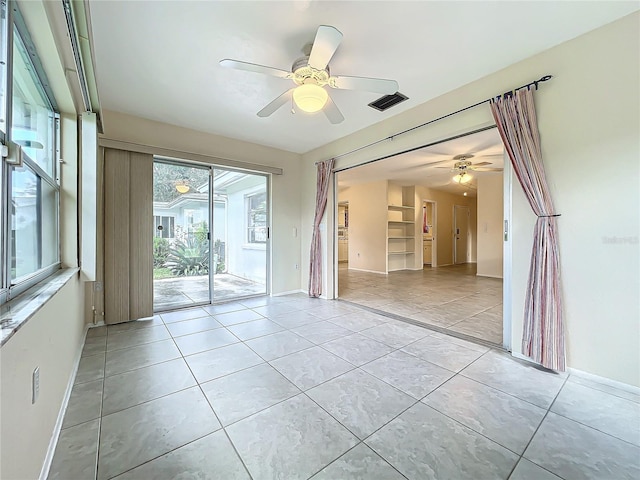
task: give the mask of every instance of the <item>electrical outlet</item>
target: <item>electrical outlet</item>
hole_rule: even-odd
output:
[[[39,394],[39,382],[40,376],[39,367],[36,367],[32,375],[32,404],[35,404],[38,398]]]
[[[298,270],[299,266],[296,262],[295,267],[295,269]]]
[[[97,291],[97,292],[102,291],[103,287],[102,282],[95,282],[94,286],[94,290]]]

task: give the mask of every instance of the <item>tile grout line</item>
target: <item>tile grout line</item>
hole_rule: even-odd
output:
[[[636,444],[628,441],[610,433],[601,430],[595,427],[574,419],[565,415],[551,410],[552,404],[549,408],[549,412],[553,414],[580,425],[587,428],[598,432],[625,443],[640,450],[640,444]],[[559,390],[558,395],[562,392]],[[564,388],[564,384],[561,389]]]
[[[98,432],[96,458],[95,462],[94,474],[94,478],[97,479],[98,478],[99,470],[100,454],[101,438],[103,418],[104,406],[105,385],[106,377],[106,341],[105,343],[104,366],[103,370],[102,383],[102,393],[100,403],[100,415],[98,425]],[[109,330],[107,326],[107,343],[108,341],[108,332]]]
[[[271,335],[273,335],[287,331],[299,336],[308,340],[290,329],[281,325],[285,329],[281,332],[267,333],[267,334],[245,340],[239,340],[239,343],[243,344],[259,357],[259,358],[263,360],[263,364],[267,364],[272,368],[280,375],[301,391],[294,396],[299,396],[301,392],[304,396],[310,400],[337,422],[348,431],[352,433],[350,429],[343,424],[320,405],[316,402],[309,396],[307,392],[312,389],[340,377],[341,376],[351,372],[379,359],[385,356],[389,355],[398,351],[402,351],[407,354],[417,358],[428,363],[433,363],[429,361],[416,355],[414,355],[408,352],[404,352],[402,349],[408,346],[418,342],[431,335],[432,334],[427,334],[426,336],[411,342],[408,344],[397,348],[393,347],[395,349],[385,354],[362,365],[355,365],[345,359],[334,353],[327,350],[324,346],[326,344],[336,340],[350,336],[350,335],[359,334],[362,332],[360,331],[350,331],[350,333],[343,335],[331,340],[317,344],[313,342],[314,344],[306,349],[300,350],[296,352],[292,352],[272,360],[271,361],[291,355],[295,354],[313,347],[317,346],[323,349],[324,351],[336,356],[342,360],[354,366],[355,367],[351,369],[327,380],[306,390],[302,390],[296,385],[288,379],[276,368],[271,365],[270,361],[266,361],[263,357],[252,349],[246,342],[259,338],[262,338]],[[331,462],[323,467],[322,466],[322,470],[336,461],[354,448],[355,448],[362,443],[366,445],[369,449],[370,447],[365,442],[365,440],[373,435],[393,421],[409,409],[413,407],[417,404],[420,403],[424,404],[424,403],[423,400],[431,394],[436,391],[452,379],[459,375],[465,378],[469,379],[487,387],[493,389],[502,393],[510,396],[518,400],[523,401],[532,405],[538,408],[544,408],[516,396],[510,393],[502,391],[500,389],[469,377],[468,377],[462,373],[465,370],[481,358],[487,355],[487,353],[491,352],[493,349],[487,351],[480,354],[477,358],[461,369],[457,372],[453,372],[452,376],[443,382],[421,398],[417,400],[409,395],[415,401],[408,407],[390,420],[373,432],[373,433],[361,441],[358,436],[354,434],[355,438],[359,440],[352,448],[343,453]],[[293,396],[276,403],[259,411],[255,412],[248,416],[241,419],[235,421],[226,426],[222,425],[218,417],[216,412],[208,398],[204,393],[204,391],[202,388],[202,384],[221,378],[238,373],[247,369],[255,367],[259,365],[253,365],[231,373],[222,376],[215,379],[208,380],[202,383],[196,378],[191,369],[190,365],[189,365],[185,356],[177,345],[175,341],[176,336],[175,338],[169,331],[170,337],[169,339],[173,340],[173,341],[181,356],[180,357],[187,365],[187,367],[195,379],[196,383],[199,388],[201,392],[205,397],[206,400],[213,412],[216,418],[220,424],[223,431],[224,431],[227,438],[231,443],[235,451],[243,465],[245,469],[248,473],[248,470],[243,460],[240,456],[235,446],[226,432],[226,428],[240,421],[250,417],[250,416],[258,414],[272,407],[281,403],[285,402],[293,397]],[[515,464],[510,473],[511,476],[522,458],[527,458],[523,455],[529,447],[535,436],[547,417],[558,397],[569,380],[571,376],[567,375],[562,383],[562,385],[556,394],[553,400],[546,409],[545,414],[542,419],[539,423],[538,426],[529,440],[523,451],[523,453],[519,455],[511,450],[486,436],[479,432],[475,432],[473,428],[467,426],[455,419],[440,411],[436,408],[430,405],[426,404],[425,405],[434,410],[437,411],[448,418],[462,425],[466,428],[468,428],[478,434],[486,438],[490,441],[495,443],[514,453],[514,454],[518,456],[518,459]],[[97,475],[97,463],[99,462],[100,442],[100,437],[102,425],[102,420],[105,415],[103,415],[104,411],[104,396],[105,392],[104,389],[107,376],[106,373],[106,354],[108,353],[106,350],[106,344],[105,347],[105,352],[102,354],[88,355],[87,357],[95,356],[100,355],[104,355],[104,372],[101,379],[102,381],[102,394],[100,410],[99,424],[98,441],[98,454],[96,462],[96,477]],[[609,436],[625,442],[631,445],[636,446],[635,444],[628,442],[615,436],[599,430],[598,429],[582,423],[560,414],[553,412],[555,414],[574,422]],[[335,325],[342,326],[334,323],[332,321],[340,318],[340,316],[346,315],[349,313],[345,313],[334,317],[324,318],[318,317],[318,321],[323,321],[331,323]],[[397,390],[401,392],[407,394],[397,388],[381,379],[379,379],[376,376],[362,370],[364,372],[370,375]],[[139,367],[140,369],[159,364],[166,363],[170,361],[177,360],[177,358],[171,359],[156,363],[157,364],[146,365],[143,367]],[[142,344],[132,346],[126,348],[135,348],[142,347],[151,343],[155,343],[159,341],[164,341],[159,339],[158,341],[150,342]],[[189,442],[170,451],[163,454],[156,458],[163,456],[175,450],[191,443],[199,439],[196,439]],[[233,345],[238,343],[233,343],[235,344],[225,345],[193,354],[194,355],[208,351],[214,350],[228,346]],[[194,388],[192,387],[187,387],[176,392],[171,393],[157,398],[161,398],[190,388]],[[304,312],[308,309],[301,309],[303,310],[297,310],[288,313],[292,314]],[[139,369],[135,369],[108,376],[109,377],[126,373],[137,370]],[[222,325],[228,332],[235,336],[228,328],[226,325]],[[107,344],[108,342],[109,331],[108,328],[105,337],[107,337],[106,342]],[[265,318],[277,324],[278,323],[268,317],[263,317]],[[386,459],[378,454],[382,460],[388,463]],[[77,384],[87,383],[96,380],[90,380],[87,382],[81,382]],[[597,391],[602,391],[588,386],[584,387],[590,388]],[[122,333],[127,333],[125,331],[115,333],[115,335]],[[112,350],[112,352],[117,352],[124,349],[120,349],[118,350]],[[617,396],[606,392],[602,392],[613,396]],[[142,465],[151,461],[155,459],[153,459],[141,464]],[[255,319],[253,320],[247,321],[249,322],[261,319]],[[200,332],[193,332],[193,334],[202,333]],[[439,365],[433,364],[441,368],[444,368]],[[212,432],[204,436],[210,435],[215,432]],[[463,348],[467,348],[461,345],[457,345]],[[165,328],[167,324],[163,321]],[[374,339],[370,340],[377,341],[379,340]],[[188,319],[184,321],[192,320],[193,319]],[[180,323],[178,322],[169,322],[172,323]],[[242,322],[239,324],[246,323],[248,322]],[[133,331],[140,330],[138,329],[134,329]],[[297,326],[291,328],[299,328]],[[393,465],[389,464],[394,469]],[[137,468],[139,465],[132,468]],[[248,310],[252,310],[250,307]],[[239,325],[238,323],[233,325]],[[374,328],[374,326],[368,328]],[[536,464],[539,467],[545,469]],[[141,328],[146,328],[145,326]],[[163,340],[168,340],[167,338]],[[142,403],[147,403],[146,401]],[[130,406],[126,408],[131,408]],[[115,411],[111,413],[116,413]],[[317,471],[314,475],[318,473]],[[532,460],[527,459],[528,461]],[[212,317],[212,315],[208,315]],[[176,337],[179,338],[180,336]],[[85,341],[86,344],[86,338]],[[489,307],[492,308],[494,307]],[[344,328],[346,327],[341,327]],[[365,336],[367,335],[362,335]],[[371,337],[366,337],[369,338]],[[529,366],[531,365],[526,365]],[[623,397],[618,397],[621,398]],[[154,400],[156,399],[151,399]],[[204,437],[199,437],[202,438]]]
[[[626,401],[631,402],[635,404],[640,405],[640,395],[634,393],[619,389],[619,388],[599,383],[594,381],[590,381],[597,385],[601,385],[609,388],[617,391],[614,392],[597,388],[587,383],[580,383],[580,381],[575,381],[575,379],[583,379],[585,378],[571,373],[568,376],[568,380],[572,385],[576,385],[590,389],[601,393],[610,395]],[[617,393],[618,392],[623,392],[632,396],[637,397],[636,399],[629,398],[623,394]],[[574,380],[570,379],[574,378]]]
[[[327,410],[307,394],[308,391],[322,384],[320,384],[303,391],[302,394],[308,399],[337,422],[341,426],[354,436],[358,441],[354,446],[341,454],[335,459],[323,467],[317,472],[314,473],[310,478],[339,459],[360,444],[363,444],[373,451],[396,471],[404,477],[404,475],[385,458],[373,449],[372,447],[365,443],[365,440],[384,427],[401,415],[406,411],[416,405],[420,401],[418,400],[411,404],[371,433],[362,439]],[[416,399],[406,394],[410,398],[414,400]],[[355,369],[345,373],[345,374],[354,371]]]
[[[204,391],[200,383],[196,378],[197,385],[200,391],[215,417],[219,423],[222,430],[227,440],[232,447],[238,459],[244,468],[250,480],[254,478],[253,477],[246,464],[244,460],[238,451],[236,445],[235,445],[226,429],[226,426],[223,424]],[[191,370],[190,366],[187,367]],[[192,371],[192,375],[195,377]]]
[[[545,468],[529,459],[524,456],[527,450],[543,424],[547,417],[551,409],[557,398],[567,382],[569,377],[567,376],[564,380],[561,386],[546,410],[545,414],[539,423],[537,427],[531,436],[528,442],[518,460],[509,475],[509,478],[513,473],[513,472],[522,459],[524,458],[532,463],[545,470],[550,471]],[[550,472],[561,478],[563,478],[553,472]]]
[[[445,381],[419,400],[419,402],[466,428],[467,428],[481,436],[511,452],[518,457],[518,459],[509,475],[510,476],[522,457],[537,430],[533,433],[521,454],[504,445],[472,427],[466,424],[433,406],[424,402],[427,397],[442,387],[456,377],[459,376],[478,383],[488,388],[493,389],[520,401],[524,402],[541,409],[544,408],[539,406],[508,393],[464,375],[461,375],[462,370],[461,370]],[[465,369],[490,352],[489,350],[481,355],[464,368]],[[546,416],[546,412],[538,426],[539,427]],[[562,389],[562,386],[556,396],[557,397]],[[552,408],[550,404],[549,409]]]
[[[547,407],[543,407],[528,400],[520,397],[512,393],[503,390],[495,386],[487,384],[483,381],[474,378],[464,374],[463,372],[474,363],[480,359],[479,357],[456,373],[463,377],[493,389],[527,403],[542,409],[550,409],[551,404]],[[530,367],[543,373],[559,375],[551,371],[546,372],[535,368],[528,362],[512,357],[508,357],[518,361],[518,363],[526,367]],[[493,351],[497,354],[501,356],[501,358],[508,358],[503,357],[504,353],[495,349],[491,349],[483,354],[481,357]],[[562,385],[558,391],[558,395],[562,389],[568,378],[567,376],[564,380]],[[555,396],[553,401],[555,401]]]
[[[236,446],[232,441],[229,435],[219,417],[205,393],[200,382],[194,373],[191,367],[184,356],[183,354],[182,359],[187,366],[192,376],[196,382],[197,386],[205,400],[209,406],[220,426],[220,429],[224,432],[225,436],[231,445],[239,460],[243,466],[249,477],[249,479],[253,479],[253,478],[246,465],[244,461],[237,450]],[[216,432],[209,432],[209,435]]]

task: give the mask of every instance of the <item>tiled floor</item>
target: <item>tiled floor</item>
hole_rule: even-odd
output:
[[[344,302],[309,299],[304,294],[198,308],[164,314],[152,320],[90,329],[50,472],[49,479],[246,479],[383,480],[408,479],[640,479],[640,396],[575,377],[543,372],[502,352],[360,309]]]
[[[418,271],[402,271],[392,272],[386,275],[349,270],[346,263],[340,263],[339,268],[339,298],[383,312],[397,315],[447,331],[483,340],[501,346],[503,342],[502,303],[502,280],[476,276],[476,264],[468,264],[433,268],[427,267]]]

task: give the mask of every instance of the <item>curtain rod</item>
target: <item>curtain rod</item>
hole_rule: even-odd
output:
[[[341,158],[378,144],[388,140],[393,140],[394,138],[439,121],[449,117],[463,112],[470,109],[492,101],[492,100],[501,96],[510,96],[516,91],[533,86],[538,89],[538,84],[552,79],[553,75],[546,75],[538,79],[497,96],[486,99],[471,105],[450,113],[410,128],[376,141],[339,155],[331,157],[335,159]],[[321,162],[315,162],[316,165]]]

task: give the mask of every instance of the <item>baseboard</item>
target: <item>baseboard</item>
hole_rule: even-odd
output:
[[[364,269],[355,268],[349,267],[348,269],[353,271],[357,271],[362,272],[371,273],[383,275],[387,275],[387,273],[386,272],[376,271]]]
[[[578,377],[625,391],[636,395],[640,395],[640,387],[638,387],[604,377],[579,370],[574,368],[568,367],[566,373]],[[535,365],[540,365],[530,358],[518,352],[511,352],[512,356],[519,359],[524,360]]]
[[[83,339],[82,343],[78,351],[74,362],[74,366],[68,382],[64,397],[58,415],[54,429],[40,474],[39,480],[45,480],[47,479],[57,445],[67,407],[74,384],[88,330],[94,326],[93,324],[85,324]]]
[[[572,375],[588,380],[605,385],[637,395],[640,395],[640,387],[638,387],[614,380],[572,368],[567,368],[568,372]]]
[[[289,295],[299,293],[309,293],[305,290],[301,289],[296,289],[298,290],[292,290],[284,292],[274,293],[271,294],[272,297],[276,297]]]

